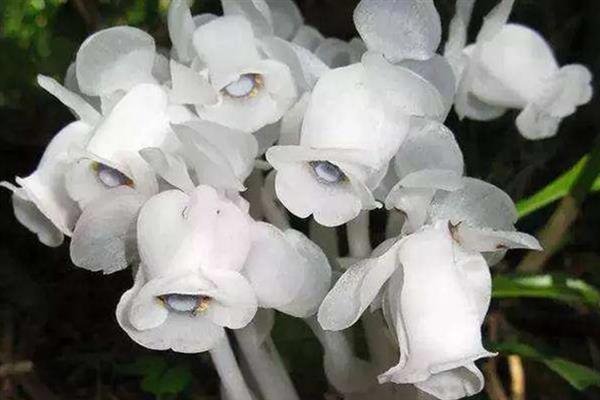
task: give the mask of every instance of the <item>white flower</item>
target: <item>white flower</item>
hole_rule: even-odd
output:
[[[464,55],[469,59],[461,80],[456,107],[459,116],[466,116],[473,119],[486,120],[500,116],[508,109],[520,109],[516,124],[521,134],[528,139],[542,139],[555,135],[562,119],[574,113],[577,107],[590,101],[592,96],[591,73],[584,65],[574,64],[559,67],[552,51],[547,42],[535,31],[522,25],[505,23],[513,1],[503,1],[490,14],[484,24],[475,44],[464,49]]]
[[[248,205],[238,197],[230,198],[207,186],[199,186],[187,194],[177,190],[163,192],[153,197],[144,204],[137,220],[137,232],[140,263],[134,287],[124,294],[117,309],[119,323],[132,339],[146,347],[154,349],[171,349],[181,352],[198,352],[210,349],[223,335],[222,327],[236,329],[244,327],[254,316],[258,307],[273,308],[298,317],[305,317],[315,313],[329,286],[331,272],[325,256],[319,248],[298,232],[291,230],[283,232],[266,223],[254,222],[247,213]]]
[[[301,217],[306,217],[313,214],[319,223],[329,226],[339,225],[353,218],[363,209],[371,209],[377,206],[369,190],[376,186],[387,163],[403,139],[408,125],[408,119],[389,114],[377,93],[370,90],[365,81],[365,71],[361,63],[333,70],[325,74],[316,85],[312,94],[303,120],[299,146],[275,146],[267,151],[267,160],[277,169],[276,192],[282,203],[293,213]]]
[[[482,347],[480,328],[487,310],[491,293],[490,273],[486,261],[480,253],[517,248],[539,249],[539,244],[533,237],[514,231],[515,213],[514,206],[506,194],[491,185],[466,177],[462,188],[452,192],[442,192],[442,196],[434,200],[429,216],[429,224],[412,234],[385,242],[375,250],[371,258],[358,262],[347,270],[327,296],[320,307],[318,318],[324,329],[341,330],[353,324],[380,293],[384,316],[398,340],[400,355],[399,364],[379,376],[380,382],[413,383],[420,389],[444,400],[456,399],[477,393],[483,388],[483,377],[473,362],[479,358],[490,356]]]
[[[249,2],[223,1],[226,16],[213,19],[195,28],[189,9],[179,0],[171,3],[169,15],[169,27],[175,48],[182,64],[171,63],[172,80],[173,84],[171,98],[183,104],[193,104],[199,116],[203,119],[248,132],[254,132],[266,125],[277,122],[297,98],[296,84],[288,66],[272,59],[265,59],[258,50],[261,36],[252,30],[257,26],[254,18],[262,19],[263,15]]]
[[[169,104],[167,94],[160,86],[153,84],[140,84],[128,91],[97,124],[90,140],[80,153],[77,161],[67,175],[67,188],[71,197],[77,201],[82,208],[108,190],[116,186],[127,185],[134,187],[138,192],[148,195],[156,193],[158,189],[153,172],[138,153],[141,149],[149,147],[169,148],[178,145],[170,124],[188,120],[193,116],[184,107]]]
[[[48,145],[35,171],[30,175],[24,178],[16,177],[16,186],[6,182],[0,183],[0,185],[13,191],[12,201],[16,218],[31,231],[36,234],[41,242],[49,246],[57,246],[61,244],[65,235],[70,236],[81,211],[76,202],[69,197],[65,185],[65,174],[72,162],[69,152],[70,146],[83,146],[89,139],[92,128],[83,121],[75,121],[59,131]]]

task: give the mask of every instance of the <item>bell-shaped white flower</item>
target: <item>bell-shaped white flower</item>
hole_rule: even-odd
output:
[[[320,249],[303,235],[293,230],[283,232],[268,224],[253,221],[248,214],[248,205],[237,196],[230,197],[208,186],[200,186],[187,193],[177,190],[163,192],[153,197],[144,204],[137,220],[137,242],[140,258],[140,266],[134,287],[123,295],[117,310],[117,316],[122,327],[133,339],[144,346],[155,349],[171,349],[181,352],[198,352],[210,349],[222,335],[222,327],[236,329],[244,327],[254,316],[258,307],[273,308],[298,317],[306,317],[315,313],[329,286],[331,273],[327,259]]]
[[[124,185],[131,186],[149,196],[157,192],[154,173],[138,153],[141,149],[149,147],[174,147],[177,142],[170,124],[187,121],[193,117],[184,107],[170,104],[165,90],[156,84],[140,84],[128,91],[98,123],[89,142],[79,154],[77,161],[67,175],[67,188],[71,196],[83,207],[111,188]]]
[[[464,49],[464,53],[469,62],[463,73],[456,108],[459,115],[481,120],[491,119],[500,115],[507,109],[521,109],[516,121],[517,127],[522,135],[528,139],[541,139],[553,136],[557,133],[561,120],[575,112],[577,107],[589,102],[592,96],[591,73],[587,67],[579,64],[572,64],[560,67],[548,43],[536,31],[524,26],[505,22],[510,11],[511,2],[504,1],[488,16],[475,44]]]
[[[258,25],[252,18],[262,19],[263,15],[259,10],[264,11],[262,6],[256,9],[254,2],[238,1],[223,1],[225,16],[213,19],[195,28],[189,10],[182,0],[171,3],[169,17],[171,36],[182,64],[175,68],[171,67],[173,85],[171,97],[174,101],[194,105],[198,114],[202,119],[247,132],[254,132],[267,125],[277,122],[297,98],[297,89],[289,67],[281,62],[266,58],[259,52],[260,36],[252,29]],[[266,3],[260,0],[268,12],[268,18],[270,22],[270,12]]]
[[[253,318],[257,308],[257,300],[249,283],[240,273],[250,249],[250,219],[239,207],[209,187],[204,186],[196,189],[189,195],[177,190],[166,191],[150,199],[142,208],[137,223],[138,246],[141,262],[134,287],[124,294],[117,309],[117,318],[123,329],[137,342],[146,347],[159,350],[170,349],[180,352],[199,352],[209,350],[223,335],[222,327],[241,328]]]
[[[65,235],[70,236],[81,211],[77,203],[70,198],[67,192],[65,184],[65,173],[70,167],[73,161],[69,151],[72,146],[84,146],[90,138],[92,127],[82,121],[75,121],[59,131],[48,145],[35,171],[30,175],[24,178],[16,177],[16,186],[4,181],[0,184],[13,192],[12,198],[15,215],[19,222],[36,234],[41,242],[49,246],[57,246],[61,244]]]
[[[388,175],[392,175],[395,184],[386,196],[385,201],[386,208],[400,210],[405,214],[407,219],[403,227],[403,232],[415,231],[424,224],[427,219],[431,201],[438,190],[453,191],[463,186],[462,177],[464,166],[463,155],[454,137],[453,133],[440,123],[421,119],[414,119],[408,136],[395,156]]]
[[[153,38],[145,32],[133,27],[123,26],[110,28],[97,32],[86,39],[81,45],[76,58],[76,74],[78,84],[83,93],[90,95],[106,95],[119,90],[127,90],[140,83],[153,83],[152,68],[154,64],[155,52],[155,46]]]
[[[480,253],[517,248],[540,249],[539,244],[533,237],[514,231],[514,205],[505,193],[491,185],[465,177],[465,181],[459,190],[438,192],[428,215],[428,224],[411,234],[385,242],[373,252],[372,258],[360,261],[348,268],[321,304],[318,319],[323,329],[340,330],[352,325],[373,302],[381,303],[386,320],[397,338],[400,352],[399,364],[379,376],[380,382],[411,383],[424,391],[444,400],[458,399],[479,392],[483,387],[483,377],[473,362],[479,358],[490,356],[482,347],[480,328],[488,308],[491,292],[488,264]]]
[[[389,62],[396,63],[405,59],[425,60],[433,57],[441,39],[441,23],[439,15],[432,0],[361,0],[354,12],[354,21],[356,28],[369,50],[382,53]]]
[[[408,128],[408,117],[389,113],[377,93],[372,91],[366,82],[365,69],[360,63],[333,70],[325,74],[316,85],[309,101],[303,120],[299,146],[275,146],[267,151],[267,160],[278,170],[275,183],[277,195],[283,204],[293,213],[301,217],[306,217],[312,214],[319,223],[329,226],[340,225],[355,217],[363,209],[371,209],[377,206],[370,190],[378,184],[387,163],[401,143]],[[349,113],[348,110],[361,110],[361,113]]]

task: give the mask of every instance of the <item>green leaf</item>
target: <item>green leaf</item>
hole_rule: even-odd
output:
[[[595,308],[600,308],[600,292],[599,290],[580,279],[571,278],[561,274],[545,274],[541,275],[498,275],[493,278],[492,287],[492,296],[495,298],[518,298],[523,297],[552,299],[569,303],[582,303]]]
[[[517,202],[516,206],[518,211],[519,219],[542,208],[560,199],[569,193],[580,176],[589,160],[589,154],[579,160],[575,165],[545,187],[533,195]],[[600,191],[600,176],[596,176],[590,188],[591,192]]]
[[[518,355],[524,358],[543,363],[549,368],[560,376],[578,390],[584,390],[591,386],[595,386],[600,387],[600,372],[590,368],[562,358],[549,355],[525,343],[513,342],[508,342],[504,343],[497,343],[490,345],[494,350],[507,355],[514,354]]]

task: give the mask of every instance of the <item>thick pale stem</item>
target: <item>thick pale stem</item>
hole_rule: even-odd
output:
[[[382,371],[391,366],[390,359],[390,354],[395,354],[387,339],[383,334],[385,327],[382,320],[375,315],[369,315],[367,311],[361,319],[365,330],[367,342],[372,360],[378,370]],[[363,211],[359,216],[347,224],[347,231],[349,251],[351,257],[356,258],[365,258],[370,256],[372,250],[370,242],[369,229],[369,212]]]
[[[244,357],[249,365],[249,372],[254,378],[256,382],[264,400],[299,400],[297,393],[276,349],[270,338],[268,338],[262,343],[257,342],[260,340],[257,336],[255,327],[252,322],[250,325],[242,329],[236,330],[234,332]]]
[[[367,211],[363,211],[353,220],[346,224],[349,250],[350,256],[354,258],[365,258],[369,256],[372,250],[369,237],[369,215]]]
[[[240,371],[239,366],[232,350],[228,339],[224,337],[215,347],[210,350],[210,354],[216,369],[221,379],[222,385],[226,393],[225,397],[229,400],[253,400],[251,393]]]
[[[290,228],[289,217],[286,210],[278,201],[275,196],[274,181],[274,175],[269,175],[261,189],[260,194],[260,199],[265,218],[267,221],[280,229],[285,230]]]

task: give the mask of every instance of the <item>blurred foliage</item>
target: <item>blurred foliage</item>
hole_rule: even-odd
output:
[[[0,400],[32,399],[33,388],[46,394],[40,398],[113,400],[146,399],[217,399],[219,382],[205,355],[183,355],[166,352],[150,352],[137,346],[121,331],[114,318],[114,309],[121,295],[132,284],[129,270],[105,277],[71,267],[67,245],[55,250],[43,246],[14,219],[8,193],[0,195],[0,228],[4,234],[0,246],[0,363],[17,360],[33,360],[35,371],[26,376],[0,382]],[[578,390],[598,384],[600,365],[600,317],[599,308],[600,268],[600,209],[597,194],[586,201],[560,252],[551,259],[545,272],[534,276],[516,275],[514,269],[524,253],[512,252],[502,264],[494,267],[492,314],[502,316],[503,325],[495,347],[502,355],[519,354],[526,362],[527,400],[588,400],[600,398],[600,392],[592,387],[580,393],[555,376],[556,372]],[[151,33],[159,46],[170,46],[165,21],[169,0],[0,0],[0,158],[0,181],[31,172],[52,135],[73,117],[60,103],[36,87],[35,78],[39,72],[61,80],[81,43],[91,32],[121,23],[137,26]],[[452,112],[447,122],[463,149],[468,174],[499,186],[519,201],[520,231],[537,232],[556,208],[553,203],[570,192],[578,179],[600,129],[598,97],[562,123],[558,137],[536,142],[525,141],[514,128],[514,111],[492,122],[459,121]],[[600,2],[596,0],[517,0],[511,20],[536,28],[549,40],[561,64],[579,62],[588,65],[596,77],[600,76]],[[328,390],[322,367],[322,350],[302,320],[278,316],[273,335],[303,399],[318,399]],[[347,39],[355,35],[351,13],[358,0],[297,0],[307,22],[327,35]],[[473,38],[483,17],[497,0],[477,0],[470,34]],[[193,11],[220,13],[219,0],[195,0]],[[435,0],[445,27],[452,15],[455,0]],[[373,212],[373,238],[382,238],[385,216],[379,211]],[[357,329],[354,336],[360,356],[366,355],[363,337]],[[508,388],[511,374],[500,368],[501,377]],[[598,179],[590,189],[600,190]],[[294,220],[301,229],[308,224]],[[486,335],[493,331],[487,323]],[[487,399],[485,392],[476,398]]]

